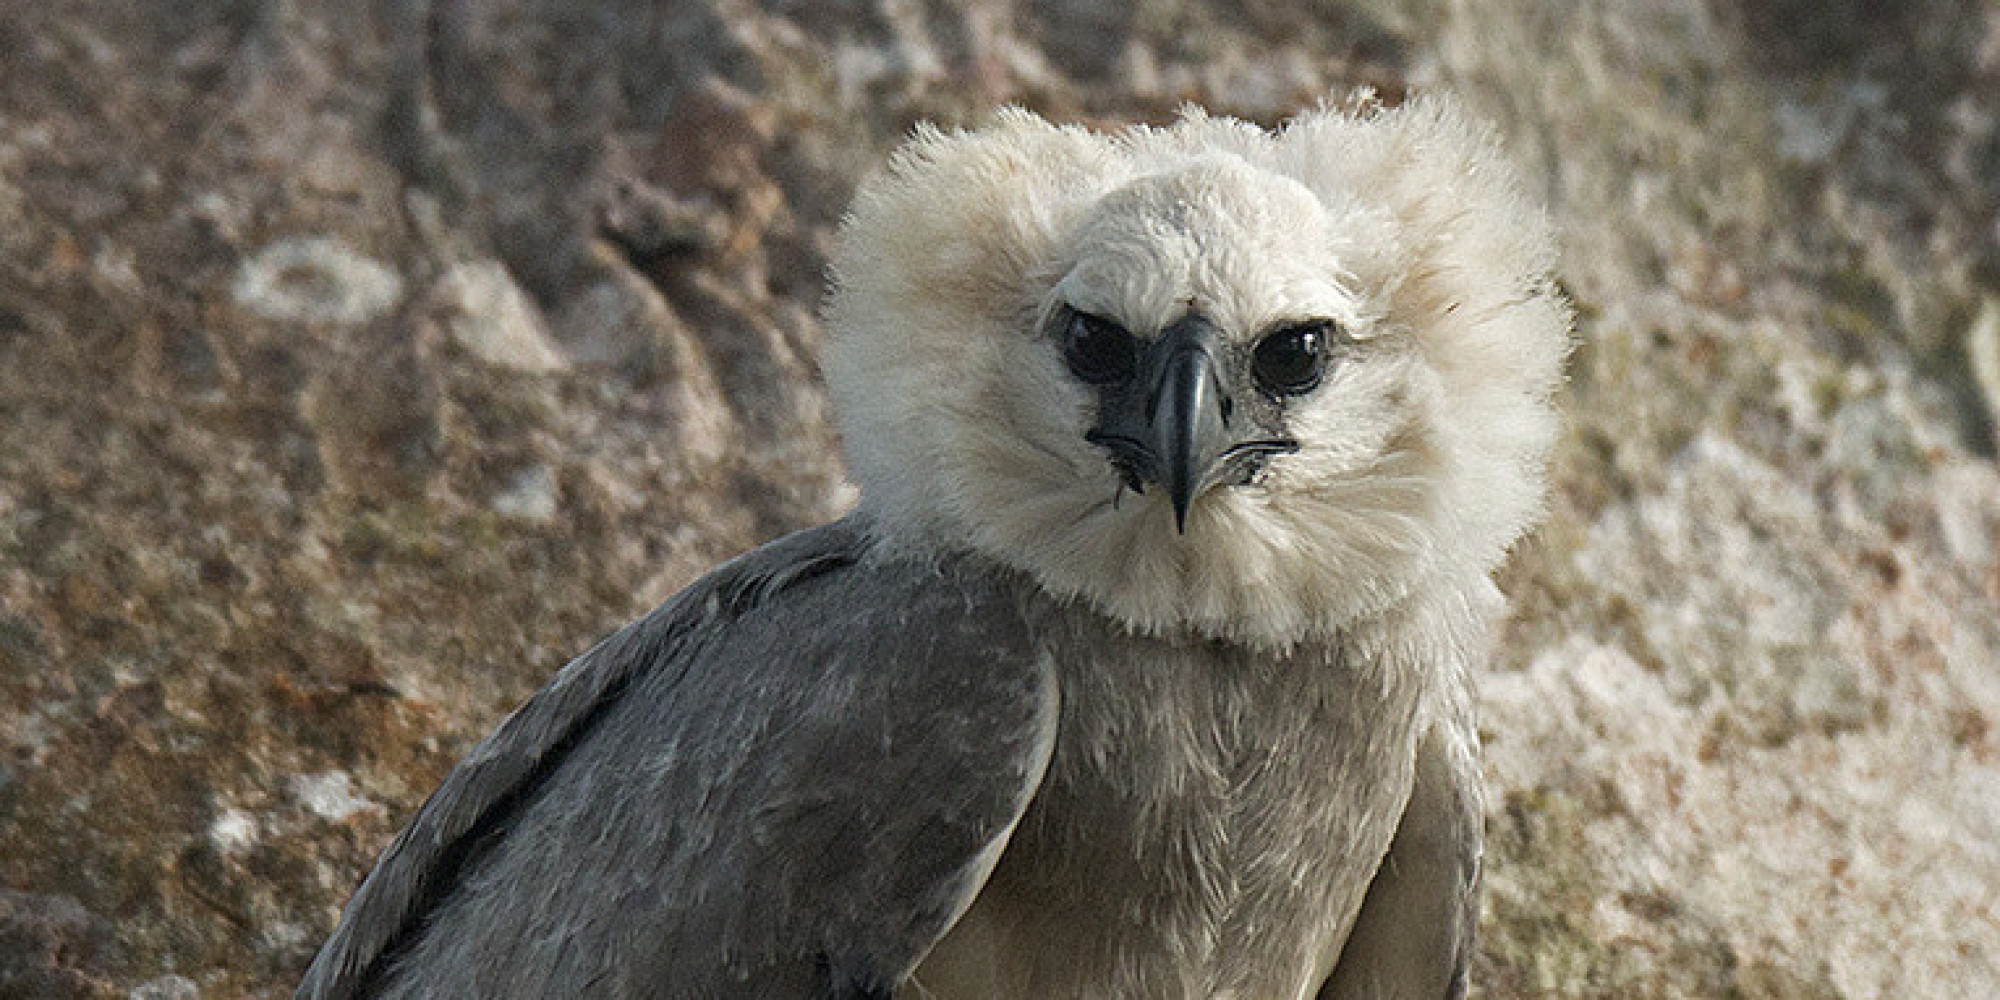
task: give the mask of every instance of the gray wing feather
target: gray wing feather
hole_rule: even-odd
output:
[[[1413,789],[1388,852],[1374,878],[1333,973],[1318,994],[1320,1000],[1465,1000],[1475,947],[1483,836],[1483,812],[1475,734],[1469,708],[1438,721],[1418,743]]]
[[[795,535],[729,563],[574,662],[456,768],[363,883],[297,992],[301,1000],[377,997],[804,997],[883,988],[903,978],[970,901],[1046,767],[1056,709],[1052,673],[1022,623],[1009,581],[961,566],[867,562],[858,532],[843,523]]]

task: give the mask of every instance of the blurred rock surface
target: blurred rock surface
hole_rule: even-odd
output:
[[[210,3],[0,0],[0,785],[0,997],[283,997],[379,849],[464,750],[573,654],[724,557],[848,505],[814,367],[822,247],[855,182],[918,119],[965,122],[1003,101],[1090,123],[1163,119],[1183,100],[1270,123],[1328,93],[1448,86],[1496,122],[1556,210],[1582,323],[1552,522],[1506,573],[1517,607],[1486,685],[1491,847],[1478,996],[1845,998],[2000,996],[2000,317],[2000,12],[1975,0],[1483,5],[1455,0],[894,3],[222,0]]]

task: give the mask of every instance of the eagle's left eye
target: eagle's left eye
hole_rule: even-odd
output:
[[[1252,374],[1259,388],[1273,396],[1297,395],[1309,391],[1318,384],[1324,371],[1328,342],[1338,328],[1330,321],[1315,321],[1286,327],[1268,335],[1256,344],[1252,360]]]
[[[1138,345],[1132,334],[1111,320],[1081,312],[1075,312],[1070,315],[1065,332],[1065,355],[1069,368],[1080,379],[1091,384],[1104,384],[1121,381],[1131,376],[1137,365]]]

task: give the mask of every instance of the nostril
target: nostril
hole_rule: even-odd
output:
[[[1233,413],[1233,398],[1229,395],[1218,392],[1220,399],[1219,412],[1224,429],[1229,427]]]

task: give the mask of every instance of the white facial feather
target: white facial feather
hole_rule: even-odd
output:
[[[860,190],[833,255],[826,370],[865,513],[884,542],[901,552],[972,549],[1029,573],[1051,591],[1085,600],[1141,632],[1187,631],[1280,647],[1333,632],[1424,588],[1478,583],[1539,514],[1555,419],[1550,404],[1569,345],[1570,312],[1553,287],[1551,230],[1482,129],[1438,97],[1391,109],[1307,112],[1279,133],[1191,111],[1171,127],[1098,134],[1009,109],[983,130],[944,133],[925,128]],[[1282,322],[1334,318],[1347,331],[1320,386],[1288,403],[1287,427],[1301,449],[1274,457],[1251,484],[1213,488],[1195,499],[1182,535],[1161,488],[1133,495],[1104,451],[1086,441],[1096,397],[1068,372],[1048,319],[1064,306],[1111,318],[1145,338],[1195,308],[1235,339],[1250,341]]]

